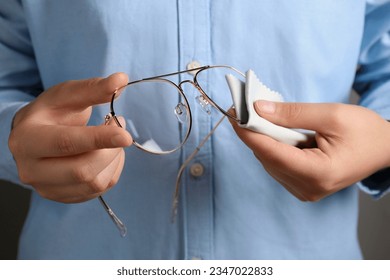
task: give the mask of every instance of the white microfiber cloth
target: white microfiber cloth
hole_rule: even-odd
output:
[[[259,116],[255,110],[254,106],[254,102],[258,100],[265,100],[277,102],[283,102],[283,97],[277,92],[271,90],[260,81],[252,70],[248,70],[246,74],[246,81],[244,82],[232,75],[225,75],[230,89],[237,117],[241,120],[241,124],[238,124],[242,127],[271,137],[278,141],[295,146],[308,141],[309,136],[301,132],[291,129],[276,125]]]

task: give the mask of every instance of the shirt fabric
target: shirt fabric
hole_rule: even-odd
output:
[[[127,73],[132,80],[185,69],[188,63],[196,61],[203,65],[226,64],[244,71],[252,68],[267,86],[283,94],[285,100],[292,102],[348,102],[352,86],[361,94],[360,104],[377,112],[385,118],[390,119],[390,1],[336,0],[307,1],[303,0],[276,1],[222,0],[121,1],[67,0],[4,0],[0,6],[0,106],[1,136],[0,178],[20,184],[16,168],[7,144],[10,126],[15,112],[45,89],[68,80],[104,76],[121,71]],[[62,204],[42,198],[33,190],[30,209],[20,240],[19,259],[334,259],[360,259],[361,255],[357,235],[358,203],[358,188],[354,185],[317,202],[301,202],[268,175],[251,151],[238,138],[226,119],[191,163],[200,163],[204,168],[203,176],[193,177],[187,168],[183,175],[179,211],[176,223],[170,222],[172,196],[178,168],[222,115],[214,109],[210,116],[201,110],[192,97],[188,96],[193,116],[193,127],[189,140],[179,152],[163,156],[150,155],[133,146],[126,149],[126,162],[119,183],[103,196],[128,227],[128,235],[122,239],[97,199],[77,204]],[[94,108],[89,125],[100,125],[110,109],[106,104]],[[388,187],[376,189],[365,185],[365,190],[377,196],[383,195]],[[212,98],[217,102],[227,96],[214,94]],[[143,110],[126,105],[133,110]],[[162,104],[149,104],[157,107]]]

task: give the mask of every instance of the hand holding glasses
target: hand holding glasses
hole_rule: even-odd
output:
[[[270,90],[258,80],[253,71],[249,70],[246,75],[231,66],[205,66],[193,69],[143,79],[131,82],[115,91],[112,97],[110,108],[110,114],[106,116],[106,123],[113,118],[119,127],[123,127],[117,117],[117,112],[124,118],[127,129],[133,137],[133,144],[140,149],[151,154],[162,155],[175,152],[183,146],[190,135],[192,124],[191,110],[186,96],[183,89],[183,84],[191,84],[199,94],[196,99],[205,113],[211,114],[211,107],[216,108],[223,116],[180,167],[176,180],[172,209],[172,221],[174,221],[177,213],[181,177],[185,168],[196,155],[204,144],[210,137],[226,116],[235,121],[241,126],[272,137],[288,144],[295,145],[310,142],[307,134],[275,125],[257,115],[253,107],[253,102],[259,99],[265,99],[277,101],[282,101],[282,96]],[[126,227],[115,214],[101,196],[99,198],[108,213],[120,231],[122,236],[126,236]],[[167,78],[172,77],[179,79],[179,75],[193,73],[193,80],[185,79],[177,83]],[[233,104],[237,111],[237,116],[230,113],[229,109],[233,108]],[[138,110],[129,109],[128,104],[138,108]],[[118,92],[122,92],[120,98],[116,99]],[[144,120],[149,119],[146,127]]]
[[[182,147],[186,142],[191,132],[192,122],[191,110],[186,96],[183,89],[183,84],[190,84],[196,88],[199,94],[196,98],[205,113],[211,114],[211,107],[215,108],[223,114],[222,118],[218,121],[208,135],[203,139],[195,150],[184,162],[180,168],[177,176],[172,209],[172,222],[175,219],[179,197],[180,185],[180,179],[185,168],[223,120],[226,116],[239,123],[240,119],[228,112],[233,103],[226,79],[226,75],[232,75],[240,80],[245,80],[245,75],[233,67],[227,66],[204,66],[198,68],[147,78],[131,82],[115,91],[110,104],[110,113],[106,117],[106,123],[113,119],[119,127],[123,127],[116,116],[119,115],[123,117],[126,123],[126,128],[133,137],[133,144],[139,149],[152,154],[161,155],[173,153]],[[120,231],[122,238],[126,235],[127,230],[125,226],[100,195],[99,199],[107,212]],[[167,78],[174,78],[179,80],[179,75],[194,73],[193,80],[185,79],[177,83]],[[132,110],[128,108],[129,103],[139,110]],[[122,92],[120,98],[116,98],[118,92]],[[146,117],[148,121],[148,126],[144,126]]]

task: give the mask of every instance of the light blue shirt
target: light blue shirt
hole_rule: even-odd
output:
[[[13,114],[43,90],[66,80],[105,76],[122,70],[135,79],[186,69],[188,63],[196,61],[203,65],[227,64],[244,71],[252,68],[267,86],[283,94],[285,100],[295,102],[348,102],[352,86],[362,95],[360,103],[390,120],[390,1],[379,1],[347,0],[232,1],[186,0],[155,1],[3,0],[0,6],[0,105],[1,136],[0,178],[18,183],[17,170],[7,146],[8,136]],[[203,165],[204,174],[196,178],[190,174],[191,163],[184,174],[177,223],[170,223],[171,201],[178,168],[221,116],[215,109],[210,116],[202,112],[189,95],[193,113],[193,129],[189,140],[180,152],[165,156],[150,155],[132,146],[126,149],[126,164],[119,183],[104,196],[128,227],[128,236],[121,238],[97,199],[78,204],[63,204],[43,199],[33,191],[31,206],[20,240],[19,257],[25,259],[341,259],[360,259],[361,255],[357,237],[358,187],[352,186],[315,203],[301,202],[270,177],[248,148],[237,137],[228,121],[222,124],[192,162]],[[95,107],[90,125],[101,124],[110,107],[106,104]],[[365,188],[379,197],[386,189]]]

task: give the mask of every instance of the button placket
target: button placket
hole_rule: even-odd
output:
[[[212,175],[209,169],[211,169],[211,143],[207,142],[202,148],[192,163],[187,167],[182,179],[182,189],[180,200],[183,208],[186,208],[182,211],[184,230],[184,254],[186,259],[191,259],[193,256],[207,259],[212,258],[213,236],[212,220],[213,216],[212,200],[213,201]],[[191,80],[188,75],[195,75],[197,71],[191,71],[192,69],[201,67],[202,63],[209,64],[210,58],[209,25],[209,1],[205,0],[178,0],[179,24],[179,45],[180,63],[181,67],[189,71],[181,78]],[[183,156],[182,160],[185,161],[198,145],[200,140],[206,136],[211,126],[211,121],[210,116],[198,110],[199,106],[194,98],[198,92],[194,89],[195,96],[188,96],[190,105],[192,109],[192,132],[186,144],[182,149]]]

